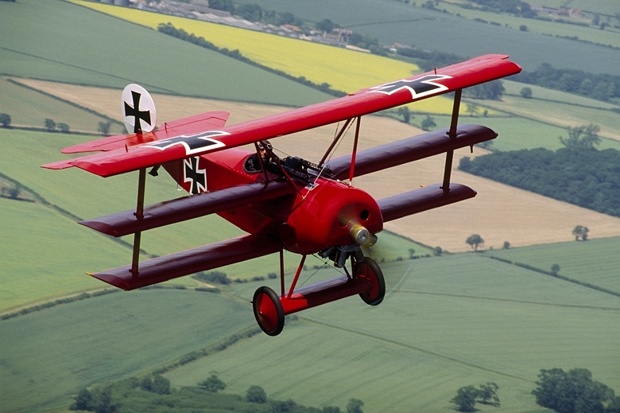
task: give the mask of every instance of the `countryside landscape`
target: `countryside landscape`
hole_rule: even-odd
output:
[[[355,297],[289,317],[284,332],[276,338],[264,336],[256,326],[250,301],[258,285],[277,285],[278,257],[268,257],[219,269],[219,276],[184,277],[156,287],[125,294],[83,274],[124,264],[131,260],[131,239],[111,239],[77,225],[76,221],[130,208],[135,204],[136,177],[131,174],[104,179],[76,170],[53,172],[38,166],[62,158],[61,148],[108,133],[124,133],[119,111],[120,92],[127,83],[139,83],[152,92],[158,109],[158,123],[210,110],[230,110],[229,125],[313,103],[420,72],[428,61],[393,52],[397,43],[419,50],[466,58],[485,53],[507,53],[530,74],[545,63],[590,74],[616,75],[620,54],[620,10],[615,0],[546,0],[549,10],[574,9],[572,17],[547,12],[542,20],[484,7],[482,1],[403,2],[387,0],[301,2],[274,0],[215,2],[211,4],[259,5],[267,16],[289,13],[309,28],[325,20],[362,35],[368,44],[345,48],[137,9],[83,1],[0,1],[0,112],[10,116],[10,124],[0,128],[0,208],[3,224],[0,316],[0,412],[69,412],[81,397],[127,396],[126,400],[96,407],[103,411],[188,411],[457,412],[459,389],[495,384],[498,403],[478,401],[473,408],[483,412],[547,412],[533,393],[542,370],[588,369],[593,380],[620,394],[620,218],[458,170],[458,160],[514,151],[562,149],[571,129],[596,124],[599,151],[620,151],[619,97],[603,100],[507,78],[501,100],[465,98],[459,122],[487,124],[500,134],[491,146],[457,152],[453,180],[478,190],[477,198],[389,223],[370,253],[381,264],[387,281],[386,299],[379,307],[369,307]],[[361,146],[368,147],[421,133],[429,117],[439,127],[448,126],[451,100],[436,98],[407,106],[409,123],[398,110],[364,118]],[[145,257],[170,253],[239,235],[241,231],[216,216],[149,231],[142,240]],[[380,197],[441,181],[443,156],[356,179],[356,185]],[[272,140],[276,150],[316,161],[334,136],[335,125]],[[148,204],[181,196],[173,181],[162,175],[147,182]],[[335,274],[320,258],[311,258],[300,282],[309,284]],[[211,42],[210,49],[160,31],[166,24]],[[148,404],[146,394],[155,394],[156,383],[165,383],[156,405]],[[608,398],[601,408],[618,412],[618,399]],[[476,249],[465,240],[475,233],[483,239]],[[286,259],[287,271],[293,271],[298,260],[292,255]],[[577,226],[588,227],[585,239],[573,233]],[[358,51],[365,46],[385,50],[379,54]],[[193,406],[181,405],[182,396],[196,400]]]

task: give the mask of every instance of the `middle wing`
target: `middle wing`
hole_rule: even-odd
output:
[[[43,166],[52,169],[57,169],[74,166],[104,177],[119,174],[192,156],[242,145],[265,139],[270,139],[395,107],[404,104],[490,81],[521,72],[521,69],[517,64],[508,60],[506,55],[486,55],[420,75],[361,90],[351,95],[321,103],[293,110],[276,115],[223,128],[190,135],[167,136],[165,139],[74,159]]]

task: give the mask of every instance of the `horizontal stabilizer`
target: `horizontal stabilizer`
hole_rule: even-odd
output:
[[[384,222],[393,220],[453,203],[472,198],[476,195],[476,191],[464,185],[452,183],[448,191],[444,191],[439,184],[432,185],[379,200],[378,204],[382,212]]]
[[[277,240],[266,236],[249,235],[232,239],[177,253],[148,260],[140,263],[139,272],[135,277],[131,272],[131,266],[125,266],[89,275],[124,290],[130,290],[147,286],[201,271],[205,271],[231,264],[267,255],[280,251],[283,245]]]
[[[294,191],[294,187],[286,181],[281,182],[271,181],[266,184],[262,183],[249,184],[185,197],[144,207],[143,218],[138,219],[134,210],[131,210],[80,222],[81,224],[111,236],[118,237],[191,219],[222,211],[244,206],[288,195]]]
[[[456,137],[452,140],[448,135],[448,129],[441,129],[364,150],[357,153],[355,167],[355,176],[359,176],[443,153],[493,139],[497,137],[497,133],[489,128],[479,125],[460,125],[457,130]],[[329,161],[328,166],[338,179],[347,179],[351,160],[350,154]]]
[[[65,154],[70,154],[101,151],[105,152],[121,148],[134,146],[154,141],[178,134],[178,133],[193,134],[212,129],[220,128],[224,126],[229,116],[229,112],[223,111],[213,111],[199,114],[165,123],[159,129],[165,133],[158,132],[110,136],[64,148],[60,151]]]

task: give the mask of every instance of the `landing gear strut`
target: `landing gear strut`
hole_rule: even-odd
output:
[[[329,249],[319,254],[324,257],[332,259],[337,267],[343,267],[346,275],[294,290],[302,269],[305,257],[303,257],[288,292],[284,292],[284,286],[280,295],[270,288],[264,286],[257,289],[253,298],[253,308],[255,317],[259,326],[267,335],[276,336],[282,332],[286,315],[358,294],[367,305],[375,306],[381,303],[385,295],[385,281],[379,265],[372,259],[364,256],[360,248],[342,247]],[[348,258],[352,264],[350,272],[343,266]],[[284,283],[283,274],[281,274],[283,287]]]

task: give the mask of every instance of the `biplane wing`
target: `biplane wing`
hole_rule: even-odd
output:
[[[441,129],[392,142],[357,152],[355,160],[354,171],[356,177],[418,160],[461,148],[474,145],[497,137],[497,133],[489,128],[481,125],[460,125],[451,139],[448,128]],[[329,161],[327,165],[337,179],[346,179],[349,174],[352,155],[346,155]]]
[[[183,221],[222,211],[244,206],[253,203],[257,203],[284,196],[294,192],[294,187],[285,181],[268,181],[232,187],[179,198],[145,207],[141,218],[137,218],[134,209],[80,222],[81,224],[111,236],[118,237]]]
[[[165,135],[161,135],[162,131],[153,132],[153,141],[144,142],[70,160],[52,163],[43,166],[50,169],[60,169],[74,166],[104,177],[111,176],[201,154],[238,146],[266,139],[270,139],[285,135],[358,117],[419,100],[472,86],[518,73],[522,69],[505,55],[492,54],[479,57],[419,75],[364,89],[350,95],[256,120],[246,122],[223,128],[208,128],[197,133],[195,128],[191,133],[179,127],[177,133],[165,131]]]
[[[139,275],[133,273],[131,265],[116,268],[96,273],[88,274],[94,277],[119,288],[126,290],[130,290],[147,286],[201,271],[205,271],[246,260],[256,258],[277,252],[282,249],[282,243],[277,239],[262,235],[248,235],[231,239],[145,261],[140,264]]]

